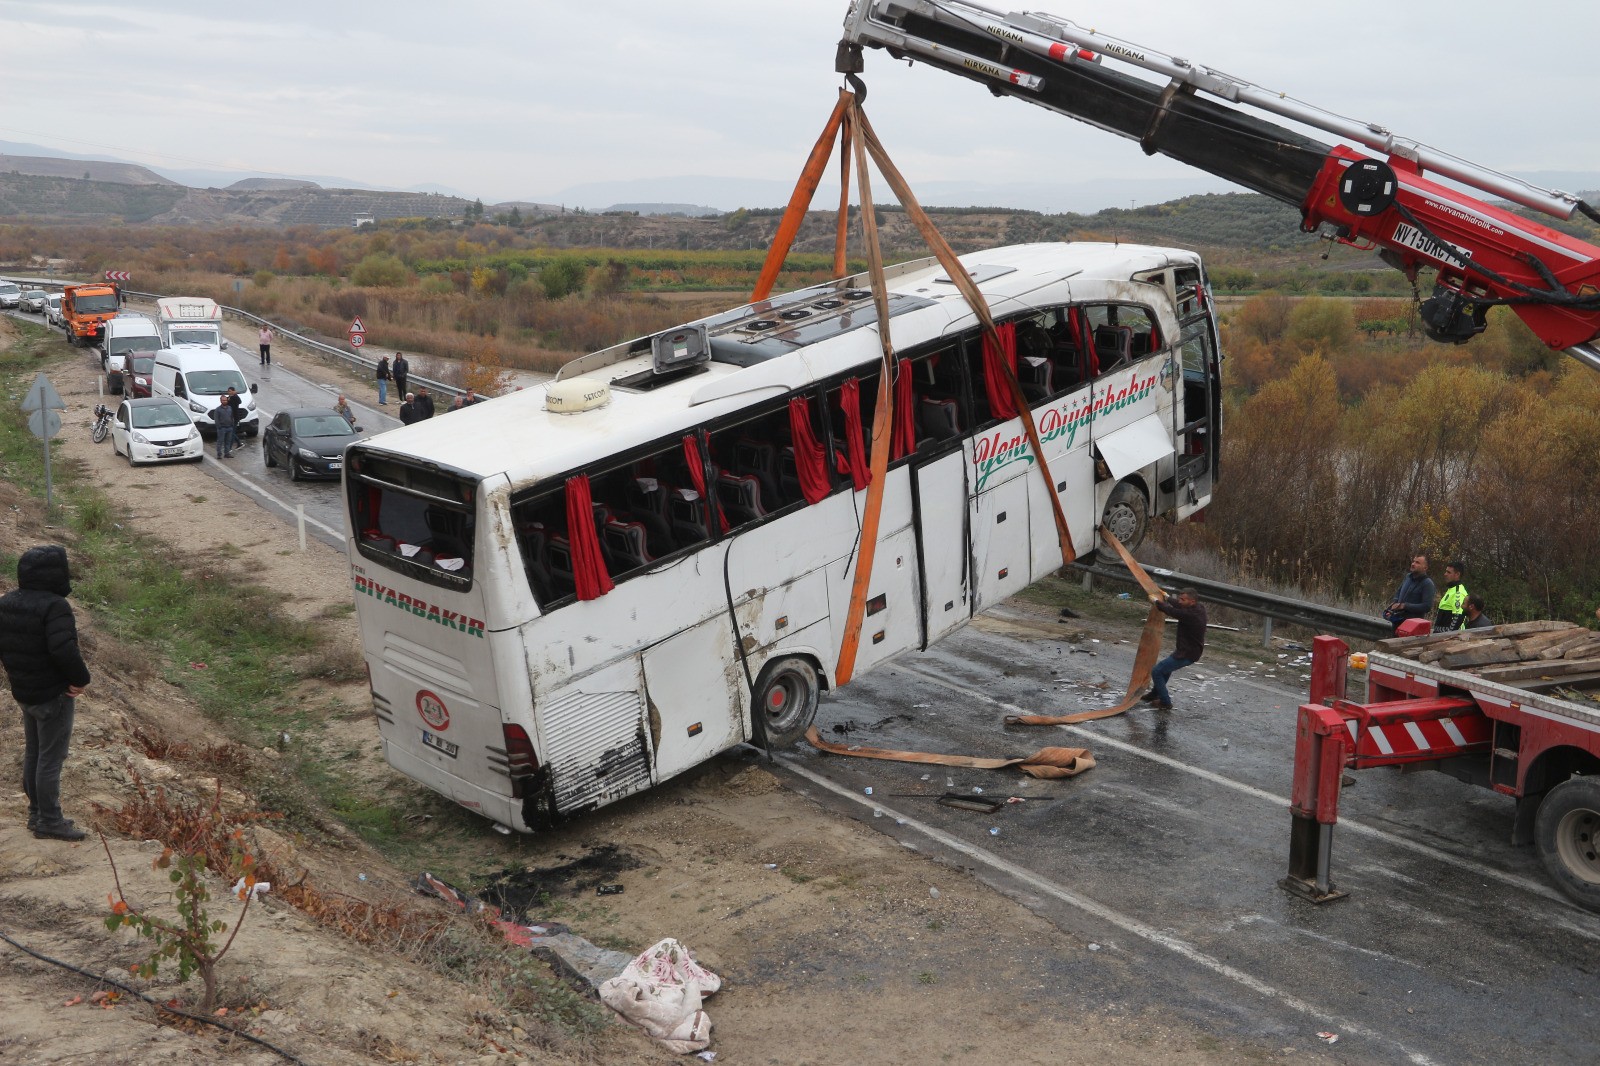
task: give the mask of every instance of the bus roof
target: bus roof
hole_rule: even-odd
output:
[[[656,440],[856,367],[876,363],[881,355],[875,326],[877,315],[871,299],[856,297],[818,317],[825,321],[773,333],[748,329],[788,309],[861,291],[868,278],[859,275],[700,319],[711,329],[713,358],[697,373],[645,390],[614,385],[608,405],[574,414],[554,414],[545,409],[546,385],[532,386],[457,412],[439,411],[437,417],[377,435],[362,445],[404,456],[417,456],[482,478],[504,474],[517,488]],[[1073,279],[1128,283],[1132,275],[1173,265],[1199,265],[1198,254],[1180,249],[1084,242],[1009,246],[960,256],[998,318],[1032,306],[1022,298],[1047,285]],[[972,324],[972,312],[936,260],[924,259],[890,268],[892,338],[897,350],[906,350]],[[652,359],[648,338],[607,349],[616,358],[582,376],[613,383],[651,370]],[[751,333],[740,359],[738,333]]]

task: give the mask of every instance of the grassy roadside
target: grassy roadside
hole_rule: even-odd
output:
[[[225,552],[191,559],[158,538],[137,532],[77,462],[52,458],[55,508],[46,516],[43,447],[29,431],[19,402],[38,372],[69,374],[71,357],[63,354],[59,335],[42,327],[16,322],[16,340],[0,353],[0,394],[11,399],[0,412],[0,474],[11,486],[9,503],[21,513],[19,537],[0,551],[0,567],[13,576],[18,554],[35,543],[58,542],[69,550],[80,617],[94,628],[92,667],[101,680],[126,680],[157,675],[185,693],[231,742],[209,747],[141,732],[135,737],[153,758],[188,762],[247,790],[260,809],[283,813],[282,832],[337,844],[328,822],[349,828],[401,869],[429,868],[450,879],[465,880],[465,863],[424,861],[428,842],[467,828],[465,813],[418,787],[363,790],[340,765],[354,755],[329,740],[327,725],[350,708],[316,694],[329,682],[359,679],[363,669],[328,638],[321,618],[298,620],[283,609],[284,596],[256,582]],[[480,993],[558,1047],[586,1046],[610,1027],[605,1012],[551,977],[544,963],[505,949],[498,935],[471,922],[451,923],[422,941],[394,935],[392,949]],[[246,748],[283,750],[276,761],[254,757]]]

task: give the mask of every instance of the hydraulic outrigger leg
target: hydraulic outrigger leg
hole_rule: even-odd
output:
[[[1342,776],[1350,750],[1344,715],[1322,703],[1326,697],[1343,698],[1348,645],[1334,637],[1318,636],[1313,661],[1312,702],[1300,706],[1297,720],[1294,779],[1291,801],[1292,827],[1289,872],[1278,884],[1287,891],[1317,904],[1346,897],[1347,893],[1337,889],[1331,878],[1332,837],[1337,815]]]

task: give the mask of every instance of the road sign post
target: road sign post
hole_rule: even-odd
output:
[[[364,345],[366,329],[360,317],[355,317],[352,322],[348,331],[350,345],[355,348],[359,348]]]
[[[43,441],[47,499],[47,515],[53,506],[53,488],[51,466],[50,441],[60,428],[61,420],[57,412],[65,409],[65,403],[48,378],[41,372],[36,377],[22,403],[22,411],[30,413],[29,430]]]

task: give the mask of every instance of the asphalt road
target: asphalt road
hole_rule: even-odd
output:
[[[989,756],[1027,753],[1047,745],[1089,747],[1099,766],[1074,779],[1041,783],[1005,773],[861,760],[800,749],[778,761],[795,785],[907,843],[962,865],[1098,949],[1064,958],[1047,979],[1071,1009],[1102,1010],[1161,1005],[1225,1036],[1273,1047],[1317,1047],[1328,1032],[1351,1061],[1433,1063],[1592,1063],[1600,1036],[1594,969],[1600,957],[1600,917],[1574,906],[1549,885],[1531,850],[1510,847],[1511,800],[1434,773],[1363,772],[1345,793],[1333,853],[1334,881],[1350,898],[1316,907],[1276,887],[1287,870],[1294,720],[1303,689],[1294,666],[1272,680],[1210,660],[1175,676],[1175,711],[1138,708],[1119,718],[1055,728],[1005,727],[1004,713],[1066,713],[1115,703],[1133,661],[1130,644],[1072,645],[970,627],[934,649],[868,674],[825,701],[817,722],[830,739],[871,746]],[[935,802],[946,790],[971,794],[977,787],[987,797],[1026,796],[992,815],[952,809]],[[831,728],[849,723],[858,727],[841,738]]]
[[[1294,720],[1305,686],[1295,655],[1229,662],[1215,654],[1174,678],[1175,711],[1140,708],[1116,719],[1055,728],[1005,727],[1007,712],[1071,712],[1114,703],[1131,669],[1132,645],[1107,639],[1067,645],[1029,616],[1026,626],[976,624],[934,648],[873,671],[825,699],[817,723],[828,737],[872,746],[990,756],[1026,753],[1047,745],[1089,747],[1099,766],[1075,779],[1040,783],[1013,774],[861,760],[801,749],[779,757],[773,769],[795,788],[920,850],[967,869],[1020,900],[1087,947],[1063,955],[1038,977],[1067,1010],[1126,1012],[1159,1006],[1223,1037],[1271,1049],[1316,1047],[1360,1063],[1591,1063],[1600,1042],[1594,971],[1600,960],[1600,918],[1571,904],[1550,885],[1531,850],[1510,847],[1511,800],[1434,773],[1363,772],[1344,794],[1333,853],[1333,879],[1350,897],[1319,908],[1276,887],[1287,868]],[[343,519],[337,483],[291,483],[282,469],[266,470],[256,441],[229,463],[206,458],[206,468],[287,522],[303,504],[310,534],[342,548]],[[264,411],[333,401],[331,391],[279,367],[260,368],[253,351],[235,351]],[[940,806],[939,794],[1026,797],[991,815]],[[356,406],[368,432],[397,424],[387,409]],[[973,966],[1008,967],[1011,959],[971,959]]]

